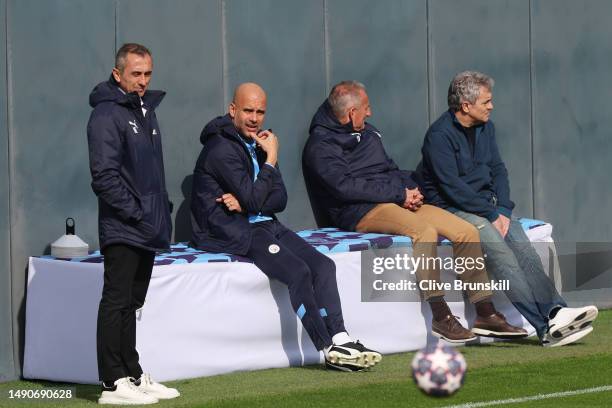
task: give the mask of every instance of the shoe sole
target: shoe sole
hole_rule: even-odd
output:
[[[98,404],[117,405],[146,405],[155,404],[159,402],[158,400],[152,401],[142,402],[144,401],[136,401],[127,399],[117,398],[102,398],[98,399]]]
[[[593,331],[593,327],[589,325],[589,327],[574,333],[556,342],[552,342],[542,345],[548,348],[564,346],[575,342],[581,339],[589,334]]]
[[[167,400],[177,398],[180,396],[180,393],[172,394],[173,395],[165,394],[161,394],[149,391],[145,391],[143,390],[144,393],[158,399],[159,400]]]
[[[550,332],[551,336],[555,339],[560,339],[560,341],[573,333],[579,332],[585,329],[591,325],[598,315],[598,308],[591,308],[586,311],[575,317],[573,321],[565,325],[556,328],[552,328]]]
[[[470,338],[464,339],[450,339],[445,336],[444,335],[432,330],[432,333],[434,336],[444,340],[450,343],[457,344],[462,344],[467,342],[472,341],[477,339],[477,335]]]
[[[371,351],[372,352],[361,352],[361,354],[358,359],[358,363],[359,365],[363,365],[366,367],[372,367],[378,363],[382,360],[382,355],[379,353]]]
[[[368,367],[365,363],[364,359],[361,353],[352,357],[347,357],[346,355],[342,355],[338,353],[333,352],[328,355],[327,362],[332,364],[334,368],[345,366],[358,367],[364,369]],[[344,371],[357,371],[350,368],[347,370],[341,370]]]
[[[476,328],[472,328],[471,331],[478,336],[505,339],[512,339],[528,337],[528,333],[499,332],[490,330]]]
[[[366,370],[367,367],[360,367],[353,365],[345,365],[335,364],[328,361],[326,361],[326,368],[329,369],[345,372],[358,372]]]

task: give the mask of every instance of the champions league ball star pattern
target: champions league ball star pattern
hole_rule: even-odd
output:
[[[346,252],[362,251],[370,249],[381,249],[393,247],[411,246],[412,242],[409,237],[384,234],[348,232],[333,228],[322,228],[318,229],[299,231],[298,235],[304,239],[320,252],[324,254]],[[212,253],[195,249],[190,247],[184,243],[179,243],[171,246],[170,252],[157,253],[154,265],[162,265],[196,263],[223,262],[240,262],[253,263],[250,259],[243,256],[221,253]],[[55,258],[51,256],[42,256],[42,258],[53,259],[60,259],[73,262],[102,263],[103,257],[98,250],[85,257],[75,258]],[[540,221],[523,218],[519,220],[525,230],[536,228],[546,224]],[[440,245],[451,245],[448,240],[440,237]]]
[[[437,345],[428,347],[417,352],[412,361],[412,376],[417,386],[425,393],[432,396],[447,396],[452,394],[458,390],[463,384],[467,367],[464,357],[456,350],[453,347],[445,345]]]

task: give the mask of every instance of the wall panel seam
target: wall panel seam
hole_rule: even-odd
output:
[[[228,66],[227,33],[227,25],[226,4],[225,0],[220,0],[221,14],[221,62],[222,70],[221,68],[222,82],[222,94],[223,92],[221,111],[224,112],[226,108],[229,104],[229,97],[228,92],[229,85],[228,83],[229,79]]]
[[[430,47],[430,25],[429,4],[429,0],[425,0],[425,10],[426,44],[426,69],[427,91],[426,97],[427,99],[426,106],[427,104],[427,118],[428,122],[426,127],[428,128],[432,122],[432,110],[431,103],[432,105],[431,94],[432,90],[431,89],[431,65],[432,65],[430,60],[431,56]]]
[[[118,16],[119,0],[115,0],[114,3],[114,54],[115,56],[118,50],[118,43],[117,45],[118,37]]]
[[[331,84],[330,52],[329,33],[329,22],[328,7],[327,0],[323,0],[323,26],[324,48],[324,54],[325,76],[325,96],[330,92]]]
[[[18,343],[15,338],[14,303],[15,293],[13,283],[13,251],[12,232],[13,226],[12,221],[13,207],[13,171],[12,173],[13,144],[11,141],[13,133],[13,124],[12,115],[13,109],[12,102],[13,98],[12,85],[12,79],[10,37],[9,0],[5,1],[5,38],[6,100],[6,118],[7,152],[8,198],[8,264],[8,273],[10,293],[10,300],[9,304],[11,320],[10,329],[10,336],[13,352],[11,356],[11,364],[16,375],[19,374],[15,362],[20,360],[16,355],[19,351]]]
[[[531,158],[531,184],[532,212],[531,217],[536,218],[536,179],[535,144],[535,135],[534,131],[535,127],[534,94],[534,76],[535,74],[533,52],[533,35],[532,26],[533,22],[532,7],[532,0],[528,0],[528,4],[529,8],[528,12],[529,20],[529,33],[528,38],[529,44],[529,66],[530,72],[529,79],[530,99],[529,97],[530,119],[530,136]]]

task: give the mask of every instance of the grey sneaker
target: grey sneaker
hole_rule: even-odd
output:
[[[558,310],[553,318],[549,320],[548,325],[548,332],[547,332],[552,340],[560,340],[569,336],[574,333],[579,332],[591,326],[592,323],[596,318],[598,314],[598,309],[594,306],[585,306],[587,307],[575,308],[563,307]]]
[[[589,326],[585,328],[576,332],[572,332],[563,337],[559,338],[554,337],[548,332],[545,334],[541,341],[542,346],[547,347],[558,347],[570,344],[575,342],[590,334],[593,330],[593,326]]]

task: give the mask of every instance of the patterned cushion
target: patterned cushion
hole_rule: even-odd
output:
[[[409,237],[384,234],[349,232],[333,228],[320,228],[322,229],[304,230],[297,233],[319,251],[326,254],[332,253],[361,251],[376,248],[382,249],[392,247],[411,246],[412,242]],[[242,256],[220,253],[212,253],[195,249],[183,243],[172,244],[170,252],[158,253],[155,259],[155,265],[220,262],[243,262],[252,263],[250,259]],[[69,259],[57,258],[63,260],[74,262],[103,263],[103,257],[98,250],[86,257]],[[547,225],[541,221],[525,218],[519,219],[525,231]],[[449,241],[441,237],[439,241],[440,245],[450,245]],[[48,255],[40,257],[47,259],[57,259]]]

